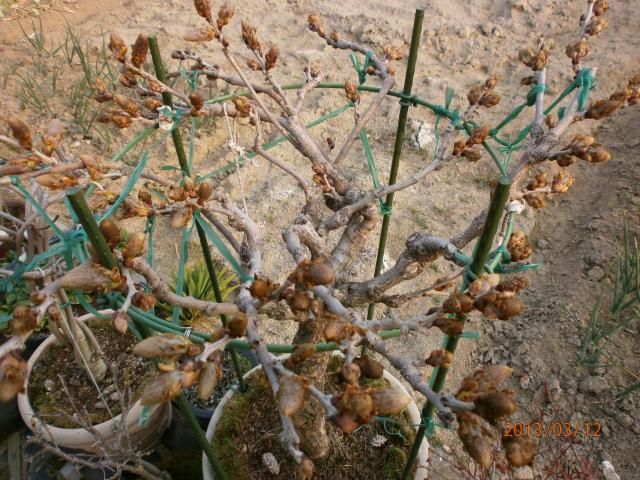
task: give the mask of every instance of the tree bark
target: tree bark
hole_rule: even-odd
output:
[[[326,421],[325,410],[307,394],[306,404],[292,419],[301,439],[300,449],[313,460],[324,458],[329,454],[330,445],[326,429]],[[309,379],[311,383],[321,390],[325,389],[327,365],[331,356],[330,353],[320,353],[312,356],[295,369],[295,373]],[[298,330],[293,340],[293,344],[308,343],[315,343],[324,341],[323,333],[324,323],[320,318],[313,320],[307,320],[300,322]]]

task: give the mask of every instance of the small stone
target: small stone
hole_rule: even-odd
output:
[[[531,378],[529,375],[525,374],[520,378],[520,382],[519,382],[522,389],[527,390],[529,387],[531,382]]]
[[[107,407],[107,406],[104,402],[100,400],[101,401],[96,402],[95,407],[95,409],[99,410],[106,409]]]
[[[421,122],[417,128],[417,130],[413,138],[413,142],[416,147],[421,150],[428,149],[435,141],[434,129],[432,124],[428,122]]]
[[[279,465],[275,457],[272,453],[268,452],[262,455],[262,459],[263,463],[270,474],[274,475],[278,475],[280,471]]]
[[[605,378],[601,377],[593,376],[588,376],[583,379],[580,383],[578,387],[579,390],[586,393],[600,393],[608,389],[609,387]]]
[[[371,443],[372,446],[377,448],[381,447],[387,442],[387,438],[382,435],[378,434],[377,434],[372,438]]]
[[[604,269],[597,265],[593,267],[587,272],[587,278],[591,281],[597,282],[603,279],[605,275],[605,273]]]
[[[55,387],[55,382],[51,379],[46,379],[44,382],[44,386],[45,390],[49,392],[53,390]]]
[[[601,466],[603,471],[603,475],[605,479],[606,480],[620,480],[620,476],[616,474],[616,473],[612,464],[608,461],[603,461]]]
[[[110,400],[115,402],[120,400],[120,393],[116,391],[117,392],[113,392],[109,397]]]

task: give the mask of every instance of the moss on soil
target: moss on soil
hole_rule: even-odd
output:
[[[281,429],[275,403],[264,375],[253,375],[248,382],[250,389],[246,394],[237,393],[226,405],[212,444],[230,480],[252,480],[274,478],[262,464],[262,454],[269,452],[274,455],[280,466],[279,478],[294,479],[296,467],[279,443],[278,435]],[[347,435],[327,422],[327,432],[330,439],[331,449],[327,458],[316,462],[316,480],[351,480],[355,478],[389,480],[399,478],[415,433],[407,414],[390,416],[386,426],[374,421]],[[338,389],[334,381],[335,374],[340,367],[342,359],[334,357],[329,361],[327,391]],[[388,441],[381,447],[372,447],[371,441],[375,435],[383,435]],[[380,386],[387,383],[377,381]]]

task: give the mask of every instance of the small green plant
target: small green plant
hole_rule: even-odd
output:
[[[582,337],[579,363],[584,366],[597,366],[606,343],[615,334],[628,326],[640,316],[640,259],[637,236],[631,238],[625,225],[623,240],[623,252],[616,257],[616,271],[613,281],[605,283],[603,291],[592,308],[586,325],[581,325]]]
[[[206,265],[204,261],[199,261],[185,267],[184,274],[183,295],[187,296],[191,296],[201,300],[216,302],[214,291]],[[214,259],[214,263],[223,303],[228,301],[233,293],[239,286],[238,278],[234,271],[222,263]],[[180,316],[180,322],[184,325],[191,325],[201,317],[202,313],[201,311],[189,309],[182,309]],[[173,273],[171,287],[174,292],[176,291],[178,282],[177,273]]]

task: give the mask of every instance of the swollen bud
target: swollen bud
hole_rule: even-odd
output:
[[[277,396],[279,407],[283,415],[288,416],[294,415],[303,405],[305,397],[305,387],[301,379],[294,375],[286,376],[280,379],[280,384]]]

